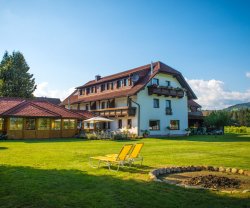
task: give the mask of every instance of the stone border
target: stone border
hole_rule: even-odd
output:
[[[250,171],[248,170],[246,170],[234,168],[218,167],[214,166],[179,166],[177,167],[166,167],[152,170],[149,173],[150,180],[157,182],[164,182],[169,184],[178,186],[186,188],[201,189],[207,189],[211,190],[218,191],[217,189],[206,188],[199,186],[192,186],[181,184],[177,184],[171,181],[167,180],[162,180],[158,178],[158,176],[166,174],[171,174],[185,172],[193,172],[205,170],[220,172],[230,173],[243,175],[248,176],[250,176]],[[245,190],[241,191],[236,190],[230,191],[222,191],[220,192],[229,193],[246,193],[250,192],[249,188]]]

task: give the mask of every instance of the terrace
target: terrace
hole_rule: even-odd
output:
[[[184,97],[184,90],[180,88],[176,88],[163,86],[151,85],[152,86],[148,86],[148,95],[152,95],[155,94],[159,96],[163,95],[164,96],[169,97],[173,97],[180,98]]]
[[[136,114],[136,107],[119,107],[115,108],[108,108],[95,110],[91,110],[92,113],[93,111],[96,115],[100,116],[109,117],[118,117],[131,116],[135,116]]]

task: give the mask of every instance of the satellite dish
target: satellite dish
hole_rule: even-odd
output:
[[[134,83],[138,81],[140,77],[139,76],[138,74],[133,74],[132,76],[132,80]]]

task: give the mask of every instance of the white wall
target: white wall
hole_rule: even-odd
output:
[[[137,101],[141,107],[140,130],[149,130],[149,120],[160,120],[160,130],[149,131],[151,135],[167,135],[170,132],[165,127],[170,126],[170,120],[180,120],[180,130],[171,130],[170,134],[186,134],[185,130],[188,126],[188,119],[187,102],[187,98],[186,94],[183,98],[175,98],[162,96],[152,95],[149,96],[147,86],[145,89],[141,91],[137,94]],[[166,80],[171,82],[171,86],[176,87],[181,87],[180,83],[176,80],[173,76],[164,74],[158,74],[154,77],[159,79],[159,86],[166,86]],[[166,100],[171,100],[172,115],[166,115],[165,111],[166,105]],[[160,108],[153,108],[153,99],[155,98],[159,99]]]

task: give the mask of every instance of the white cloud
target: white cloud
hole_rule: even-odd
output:
[[[50,89],[49,84],[48,82],[43,82],[39,84],[37,84],[37,88],[34,93],[35,96],[38,97],[43,97],[60,98],[62,102],[62,100],[63,100],[72,93],[75,89],[74,87],[70,88],[66,90]]]
[[[250,78],[250,72],[246,72],[246,77]]]
[[[197,102],[201,105],[203,109],[222,109],[235,104],[245,102],[250,102],[250,89],[246,90],[245,92],[229,91],[225,90],[224,87],[224,82],[219,80],[190,80],[186,79],[189,84],[197,96],[198,98]]]

